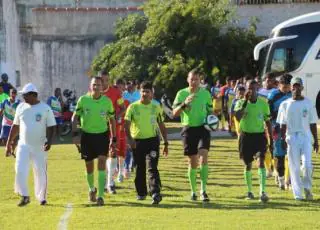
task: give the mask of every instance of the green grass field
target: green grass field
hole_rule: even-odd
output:
[[[150,206],[151,198],[141,202],[136,201],[133,181],[133,177],[118,186],[117,195],[106,195],[104,207],[97,207],[87,202],[87,186],[85,178],[84,162],[79,159],[79,155],[73,145],[54,145],[50,153],[48,170],[49,176],[49,186],[48,205],[44,207],[40,206],[35,200],[32,193],[32,202],[27,206],[22,208],[16,207],[19,197],[13,193],[14,171],[14,159],[2,157],[0,164],[0,229],[31,229],[65,229],[58,226],[61,218],[67,211],[67,204],[72,207],[68,209],[71,214],[67,224],[67,229],[223,229],[320,229],[319,219],[320,215],[320,163],[319,156],[314,156],[314,188],[315,202],[297,202],[293,200],[291,191],[280,191],[275,187],[273,177],[267,180],[267,191],[271,201],[266,204],[259,203],[258,198],[252,201],[248,201],[244,199],[246,191],[242,174],[243,170],[236,149],[236,140],[226,139],[212,140],[212,147],[210,153],[210,170],[208,192],[212,201],[208,204],[204,204],[200,201],[194,202],[189,201],[189,187],[186,174],[187,170],[186,161],[182,155],[182,147],[180,141],[170,141],[170,157],[160,159],[159,167],[163,186],[163,201],[158,207]],[[258,177],[256,167],[253,172],[255,185],[254,190],[256,197],[258,193]],[[33,179],[30,173],[30,190],[33,190]]]

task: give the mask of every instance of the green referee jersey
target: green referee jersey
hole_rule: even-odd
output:
[[[151,102],[147,105],[143,104],[139,101],[138,101],[129,105],[125,115],[125,120],[130,121],[131,125],[130,129],[131,135],[134,139],[145,139],[158,136],[157,135],[158,122],[163,122],[164,119],[162,110],[160,106]]]
[[[182,112],[180,116],[181,116],[181,122],[183,126],[196,127],[203,125],[205,121],[205,119],[207,115],[212,113],[212,101],[211,96],[208,90],[202,88],[198,88],[200,89],[195,93],[194,92],[195,97],[191,103],[191,105],[185,108]],[[177,94],[173,104],[173,108],[175,108],[181,105],[191,93],[189,88],[184,88],[186,89],[179,90]]]
[[[94,133],[94,134],[106,132],[109,128],[109,123],[108,121],[110,117],[114,117],[114,109],[111,100],[105,96],[102,95],[99,99],[93,99],[92,96],[87,94],[80,97],[77,103],[76,109],[76,113],[80,118],[81,124],[81,128],[84,132],[89,133]]]
[[[270,119],[270,112],[269,107],[267,103],[265,100],[258,97],[256,102],[252,104],[249,100],[244,112],[244,114],[240,122],[240,131],[250,133],[263,133],[265,129],[264,128],[264,122]],[[241,110],[245,100],[243,99],[239,99],[236,103],[234,111],[237,112],[237,111]]]

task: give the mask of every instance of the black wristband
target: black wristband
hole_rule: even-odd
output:
[[[116,143],[117,142],[117,138],[115,137],[113,137],[112,140],[113,143]]]
[[[164,144],[164,146],[168,146],[169,145],[168,141],[165,141]]]

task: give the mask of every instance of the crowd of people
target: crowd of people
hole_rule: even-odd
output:
[[[207,115],[214,114],[219,118],[222,124],[221,128],[238,137],[240,159],[244,162],[244,177],[247,188],[246,199],[254,199],[255,195],[252,189],[252,164],[256,159],[260,185],[259,198],[261,202],[267,202],[269,198],[266,192],[266,178],[274,176],[280,190],[292,189],[295,200],[303,200],[302,189],[305,194],[305,199],[312,200],[312,150],[318,152],[317,123],[317,116],[315,108],[311,101],[302,95],[303,83],[302,78],[284,74],[278,79],[271,73],[266,74],[262,80],[253,78],[249,76],[239,79],[226,78],[226,84],[221,86],[219,81],[210,89],[202,83],[203,75],[199,70],[195,69],[189,72],[186,78],[188,86],[178,91],[172,106],[172,118],[180,117],[182,128],[181,136],[184,155],[188,160],[188,176],[192,201],[198,200],[197,183],[196,178],[199,171],[201,180],[200,199],[204,202],[211,201],[207,192],[207,185],[209,170],[208,166],[211,134],[204,126]],[[150,193],[153,205],[162,202],[160,175],[158,169],[161,139],[163,143],[162,155],[167,156],[170,150],[161,104],[154,99],[154,89],[152,83],[147,81],[138,84],[134,81],[126,81],[118,79],[112,84],[107,71],[101,71],[98,77],[91,77],[89,92],[79,98],[72,119],[72,142],[80,146],[81,157],[85,162],[89,200],[100,206],[104,205],[104,193],[116,194],[116,182],[121,183],[135,169],[135,187],[138,200],[144,200]],[[24,206],[30,202],[30,198],[27,183],[27,174],[30,159],[34,164],[36,196],[41,205],[47,205],[47,152],[51,146],[55,129],[61,125],[61,114],[63,103],[60,89],[55,89],[54,95],[45,104],[39,101],[37,88],[29,82],[20,92],[25,102],[16,99],[17,92],[12,86],[9,90],[9,95],[1,103],[3,118],[1,133],[1,138],[6,145],[6,156],[16,155],[16,168],[15,191],[22,197],[18,206]],[[94,162],[97,158],[98,186],[94,183]],[[300,160],[302,171],[302,181],[300,177]],[[148,172],[148,187],[146,181],[146,172]],[[8,89],[0,84],[0,89]],[[32,129],[33,135],[28,135]]]

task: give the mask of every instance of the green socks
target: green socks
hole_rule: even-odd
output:
[[[89,174],[87,172],[87,180],[89,188],[90,191],[94,190],[94,174],[93,173]]]
[[[192,193],[196,193],[196,181],[197,173],[197,169],[192,169],[194,168],[189,167],[188,172],[188,176],[192,192]]]
[[[266,182],[266,169],[264,168],[258,168],[259,179],[260,183],[260,195],[263,192],[265,192]]]
[[[248,192],[252,192],[252,172],[250,171],[244,171],[244,176],[245,180],[248,190]]]
[[[98,197],[104,197],[104,189],[106,173],[105,170],[100,171],[99,169],[98,174]],[[95,188],[94,183],[94,173],[88,174],[87,172],[87,180],[90,192],[91,190],[92,192]]]
[[[206,165],[201,165],[200,167],[200,171],[201,187],[201,193],[206,192],[206,188],[208,176],[208,164],[204,164]]]
[[[99,169],[98,174],[98,197],[102,197],[103,199],[104,195],[104,189],[106,174],[105,170],[100,171]]]

